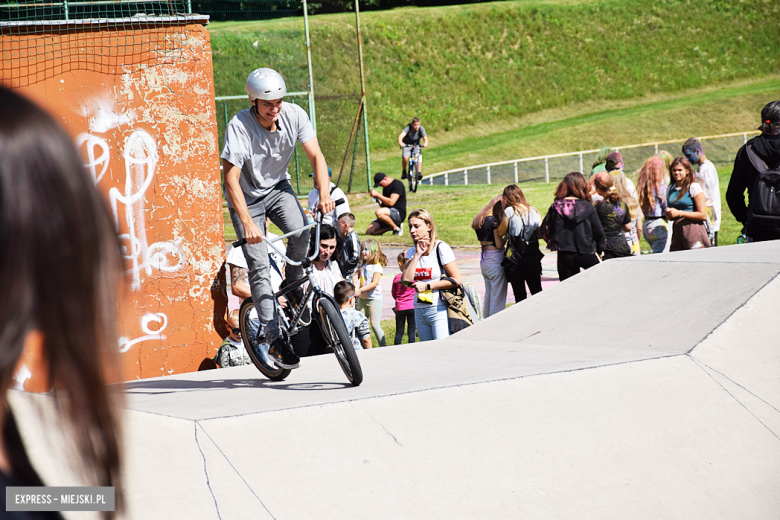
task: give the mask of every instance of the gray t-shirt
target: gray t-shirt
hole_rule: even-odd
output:
[[[221,157],[242,170],[239,182],[248,205],[268,194],[275,185],[288,178],[287,169],[295,149],[296,141],[305,143],[316,136],[306,112],[297,105],[283,102],[277,122],[277,131],[271,132],[262,127],[250,109],[240,111],[230,121],[225,131],[225,140]]]

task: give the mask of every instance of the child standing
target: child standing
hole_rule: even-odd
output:
[[[416,340],[416,324],[414,314],[414,303],[415,291],[413,287],[406,286],[401,283],[401,279],[404,267],[406,261],[404,252],[400,252],[397,258],[398,265],[401,272],[394,277],[391,292],[392,296],[395,300],[396,332],[394,343],[396,345],[401,344],[406,323],[408,334],[408,343],[414,343]]]
[[[347,212],[339,216],[338,221],[338,225],[342,240],[342,253],[339,262],[340,269],[345,280],[350,281],[358,267],[360,262],[360,241],[356,232],[354,232],[355,218],[352,213]]]
[[[370,337],[370,332],[367,318],[361,313],[354,308],[355,286],[351,283],[343,280],[334,285],[334,296],[339,306],[353,345],[356,350],[373,348]]]
[[[383,270],[383,266],[387,266],[387,259],[376,240],[370,239],[363,242],[361,246],[361,263],[359,269],[355,274],[353,280],[359,282],[359,286],[356,290],[356,294],[359,298],[357,308],[366,315],[381,347],[386,346],[385,336],[380,323],[382,310],[383,298],[380,281]]]

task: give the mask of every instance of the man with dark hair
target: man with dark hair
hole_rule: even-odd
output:
[[[428,146],[428,139],[426,131],[422,126],[418,117],[414,117],[408,126],[406,126],[398,136],[398,143],[402,150],[402,179],[406,179],[408,164],[415,148]],[[421,178],[421,173],[422,157],[420,154],[420,160],[417,165],[418,180]]]
[[[760,241],[780,239],[780,189],[776,189],[780,175],[780,100],[768,103],[762,110],[761,115],[760,135],[750,140],[740,148],[736,156],[732,173],[726,193],[727,203],[736,220],[742,223],[749,241]],[[744,193],[747,188],[749,204],[745,206]]]
[[[406,198],[405,187],[401,181],[388,177],[385,173],[379,172],[374,177],[374,187],[383,186],[383,192],[381,194],[374,190],[370,190],[370,195],[380,204],[380,208],[375,211],[377,219],[372,222],[366,231],[367,235],[380,235],[392,230],[393,234],[397,236],[401,236],[403,232],[403,222],[406,216]]]
[[[721,221],[721,200],[719,182],[717,171],[713,163],[709,161],[703,151],[703,147],[701,141],[695,138],[690,138],[683,144],[682,151],[684,155],[692,165],[698,165],[696,177],[704,192],[710,223],[710,231],[709,236],[712,246],[717,246],[717,237]]]

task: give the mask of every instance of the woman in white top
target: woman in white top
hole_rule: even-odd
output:
[[[407,251],[402,280],[413,283],[416,293],[414,306],[417,331],[420,341],[445,338],[449,336],[449,330],[446,304],[439,298],[439,289],[455,287],[450,281],[441,280],[442,276],[448,276],[460,284],[461,278],[454,254],[450,246],[436,237],[435,226],[431,215],[425,209],[417,209],[408,216],[409,229],[415,245]]]

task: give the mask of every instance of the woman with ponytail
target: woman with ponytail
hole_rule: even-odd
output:
[[[604,260],[621,257],[629,256],[633,253],[625,238],[624,232],[629,232],[632,228],[632,219],[628,205],[622,199],[611,174],[604,172],[596,174],[593,179],[595,189],[601,199],[594,204],[606,237],[606,246],[602,258]]]

